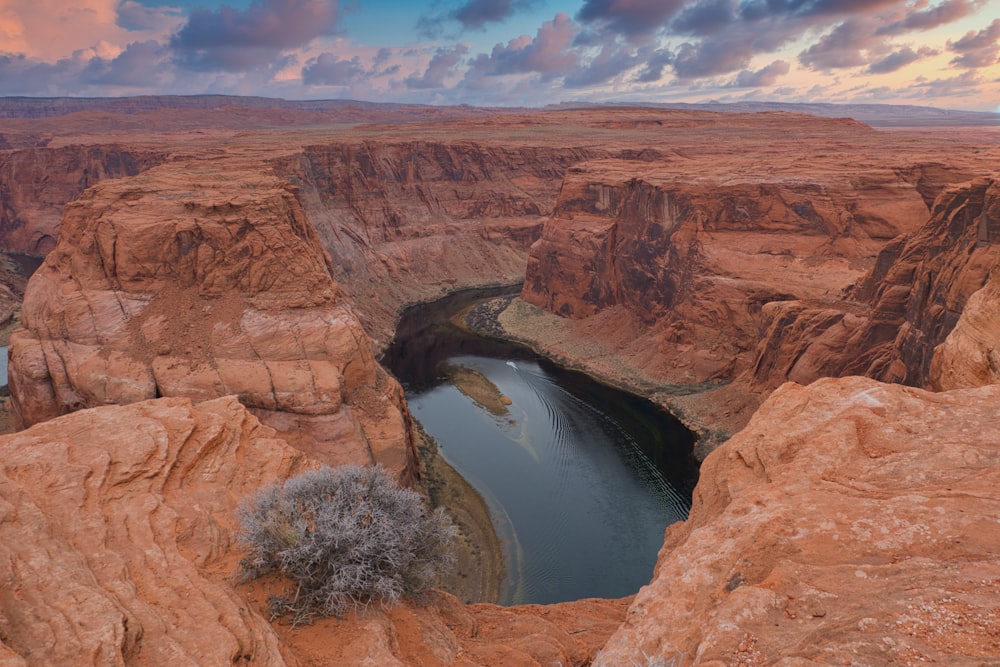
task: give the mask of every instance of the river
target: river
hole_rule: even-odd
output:
[[[442,454],[485,498],[504,547],[506,580],[499,600],[504,604],[549,603],[593,597],[615,598],[633,594],[650,579],[666,525],[686,518],[698,470],[690,454],[693,437],[677,420],[648,402],[594,382],[582,374],[566,371],[518,346],[470,335],[450,324],[448,318],[475,298],[464,294],[408,311],[399,325],[396,341],[382,360],[404,385],[412,414],[438,443]],[[508,402],[506,414],[494,414],[477,403],[450,381],[445,366],[467,368],[485,377]]]

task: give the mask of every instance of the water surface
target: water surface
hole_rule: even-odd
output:
[[[671,416],[647,402],[599,384],[582,375],[566,371],[516,346],[465,334],[447,323],[447,317],[471,297],[458,297],[408,313],[384,362],[404,384],[412,413],[438,443],[445,458],[486,498],[505,549],[506,578],[501,603],[548,603],[591,597],[619,597],[632,594],[649,581],[666,525],[686,517],[697,472],[690,455],[692,435]],[[508,415],[493,415],[453,386],[442,371],[444,364],[462,365],[486,376],[510,402]]]

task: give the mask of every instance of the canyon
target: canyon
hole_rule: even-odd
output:
[[[827,664],[854,655],[867,662],[975,664],[1000,652],[996,515],[998,508],[997,347],[1000,127],[876,129],[855,121],[781,112],[735,113],[620,107],[529,111],[362,109],[150,109],[145,102],[124,112],[90,109],[5,124],[0,155],[0,251],[47,256],[29,283],[5,270],[0,315],[12,321],[20,300],[20,327],[10,335],[9,404],[20,432],[0,436],[5,594],[0,602],[0,655],[5,663],[160,664],[168,659],[259,664],[631,664],[652,655],[681,664],[770,664],[789,659]],[[463,288],[518,284],[524,288],[495,318],[504,335],[667,407],[700,435],[697,452],[705,459],[690,519],[669,527],[652,582],[632,598],[504,608],[435,593],[427,600],[294,628],[270,624],[261,616],[268,583],[235,584],[234,510],[241,497],[263,483],[324,463],[382,463],[407,484],[421,484],[413,425],[399,384],[377,363],[403,307]]]

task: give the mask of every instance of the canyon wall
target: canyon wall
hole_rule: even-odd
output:
[[[847,175],[826,173],[719,178],[712,174],[677,173],[677,166],[604,160],[577,166],[567,175],[553,216],[546,222],[541,239],[531,249],[522,297],[525,302],[566,318],[585,319],[616,309],[637,320],[636,337],[649,338],[662,357],[656,368],[665,383],[694,384],[734,377],[750,365],[761,310],[767,303],[801,299],[819,301],[836,297],[889,240],[918,226],[928,215],[921,191],[890,168],[871,168]]]
[[[260,419],[279,430],[288,440],[327,464],[380,462],[407,479],[418,474],[401,387],[375,362],[371,342],[344,296],[329,274],[328,261],[288,182],[234,162],[191,161],[152,169],[135,178],[103,181],[66,207],[58,244],[28,284],[22,315],[23,328],[11,335],[10,387],[14,414],[25,427],[79,409],[108,404],[124,404],[161,396],[176,396],[199,400],[235,393]]]
[[[991,269],[989,278],[985,285],[969,298],[955,327],[943,342],[935,348],[930,366],[929,381],[930,387],[938,391],[967,387],[974,387],[1000,383],[1000,259]]]
[[[299,199],[332,262],[333,275],[355,301],[370,333],[387,342],[398,310],[408,304],[440,296],[446,291],[485,284],[509,284],[521,281],[528,248],[539,236],[543,220],[552,210],[566,168],[602,151],[598,149],[533,147],[512,145],[480,144],[469,141],[371,141],[304,146],[303,152],[270,161],[277,173],[297,186]]]
[[[847,290],[840,302],[816,305],[800,301],[772,303],[762,309],[761,339],[752,371],[755,391],[771,390],[787,379],[805,384],[820,377],[859,374],[885,381],[927,386],[933,350],[955,326],[969,297],[983,286],[1000,248],[1000,180],[984,178],[948,189],[937,198],[928,222],[912,233],[897,238],[880,251],[871,270]]]
[[[63,206],[90,186],[105,178],[116,178],[135,175],[163,161],[166,157],[163,153],[114,145],[88,146],[76,145],[54,148],[40,147],[0,151],[0,250],[31,255],[44,255],[55,246]]]

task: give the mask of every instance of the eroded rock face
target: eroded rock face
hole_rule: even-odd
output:
[[[239,664],[284,665],[278,637],[266,621],[235,592],[230,579],[235,563],[232,553],[235,510],[242,498],[263,484],[303,470],[307,460],[263,427],[231,396],[194,406],[186,399],[175,398],[83,411],[0,438],[0,641],[14,665]]]
[[[874,266],[839,303],[813,304],[800,301],[768,304],[762,312],[762,338],[752,372],[757,385],[770,389],[787,379],[805,384],[819,377],[861,374],[883,380],[925,387],[928,381],[933,350],[952,331],[971,295],[982,287],[997,256],[1000,239],[1000,181],[984,178],[947,190],[938,197],[929,221],[911,234],[893,240],[878,255]]]
[[[101,146],[69,146],[54,148],[36,148],[0,151],[0,250],[33,255],[44,255],[56,245],[63,206],[100,180],[135,175],[163,161],[166,155],[154,151],[133,149],[117,145]]]
[[[996,558],[1000,527],[994,519],[1000,509],[1000,433],[996,420],[1000,386],[936,393],[854,377],[820,380],[807,387],[787,383],[771,395],[745,429],[705,459],[689,520],[668,528],[652,583],[638,593],[624,624],[602,651],[602,665],[643,664],[641,651],[683,664],[721,665],[730,664],[773,665],[785,660],[822,664],[981,664],[1000,654],[1000,565]]]
[[[365,318],[366,329],[387,342],[397,313],[405,305],[442,295],[442,285],[452,289],[492,283],[515,283],[521,281],[528,247],[538,238],[544,218],[552,211],[564,173],[570,165],[606,151],[599,149],[564,148],[426,141],[371,140],[360,142],[305,146],[298,155],[272,160],[275,171],[296,185],[301,202],[323,245],[332,258],[333,276],[351,296]]]
[[[234,537],[237,506],[260,487],[319,465],[277,438],[232,396],[193,404],[186,398],[167,398],[79,411],[0,439],[0,661],[5,665],[315,665],[496,665],[587,664],[622,620],[628,600],[592,600],[548,606],[501,607],[492,605],[462,605],[452,595],[436,592],[415,604],[407,602],[385,611],[379,608],[298,628],[269,624],[263,615],[269,587],[286,585],[270,579],[241,584],[234,576],[241,553]]]
[[[929,385],[936,390],[946,390],[965,387],[974,387],[1000,383],[1000,262],[993,267],[986,285],[969,298],[955,327],[942,344],[935,348],[930,368]]]
[[[691,166],[599,160],[569,170],[553,216],[545,225],[541,239],[531,248],[522,300],[567,318],[588,318],[617,307],[637,317],[668,360],[666,382],[700,383],[737,374],[746,367],[761,307],[768,302],[829,297],[859,275],[860,262],[873,257],[890,238],[913,229],[928,214],[921,193],[892,170],[872,168],[849,177],[834,173],[807,175],[748,173],[740,179],[699,172]]]
[[[374,360],[370,340],[328,273],[327,260],[289,185],[280,179],[228,163],[223,167],[195,161],[152,170],[138,177],[101,183],[65,209],[59,244],[28,284],[22,318],[24,327],[11,337],[10,383],[14,412],[26,426],[78,409],[108,404],[124,404],[161,396],[180,396],[199,401],[233,393],[262,419],[319,460],[331,464],[380,462],[404,476],[417,474],[400,388]]]

